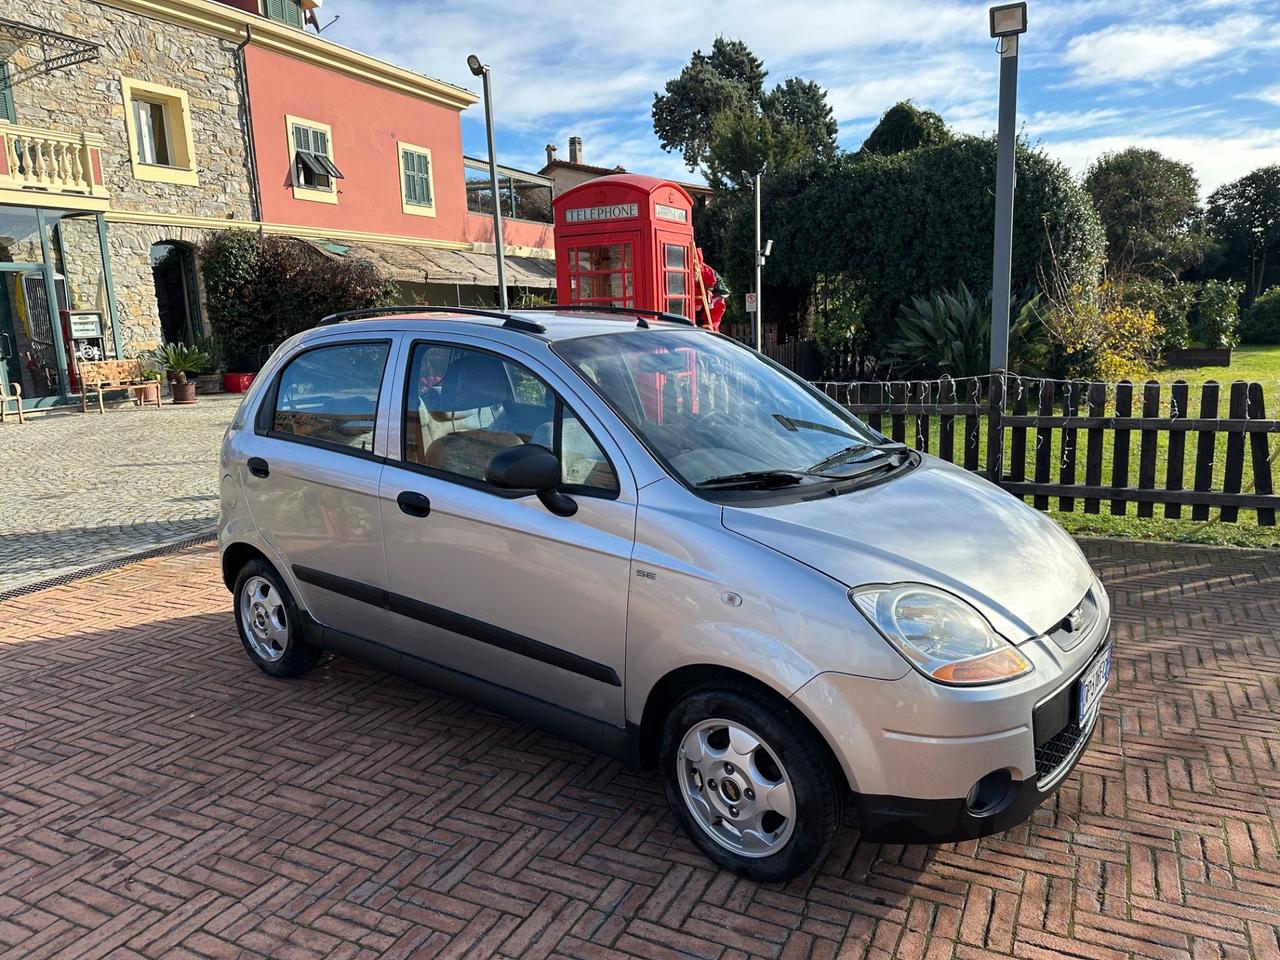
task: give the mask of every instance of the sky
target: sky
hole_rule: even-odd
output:
[[[745,41],[766,64],[766,88],[794,75],[823,85],[838,122],[840,146],[855,150],[885,110],[903,98],[940,113],[956,131],[989,135],[996,126],[998,55],[988,33],[986,5],[935,0],[742,0],[738,2],[590,2],[567,0],[515,3],[487,0],[329,0],[319,14],[322,24],[339,14],[325,38],[479,92],[464,60],[473,51],[492,67],[498,160],[534,172],[545,163],[545,144],[553,143],[567,160],[569,136],[583,137],[585,162],[683,180],[699,180],[678,155],[662,151],[651,125],[652,99],[698,49],[708,51],[716,35]],[[1019,131],[1081,176],[1102,153],[1135,144],[1156,149],[1194,166],[1203,194],[1262,165],[1280,163],[1280,0],[1028,0],[1029,29],[1021,40],[1018,109]],[[482,105],[462,114],[464,151],[486,156]]]

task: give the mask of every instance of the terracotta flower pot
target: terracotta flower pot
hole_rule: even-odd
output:
[[[158,405],[159,399],[159,383],[152,382],[138,390],[138,398],[143,406],[153,406]]]
[[[184,383],[175,381],[171,385],[173,399],[172,400],[173,404],[192,404],[196,402],[196,384],[193,382]]]

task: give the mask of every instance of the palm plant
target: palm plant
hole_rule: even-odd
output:
[[[200,374],[210,369],[212,361],[210,356],[199,348],[180,343],[170,343],[160,346],[151,352],[150,358],[156,367],[165,370],[170,379],[181,384],[188,383],[188,377]]]
[[[991,297],[977,301],[964,283],[959,282],[954,292],[938,291],[927,297],[914,296],[910,304],[901,305],[898,337],[885,349],[885,357],[894,375],[969,377],[989,373],[991,333]],[[1037,374],[1044,350],[1043,332],[1038,309],[1039,295],[1022,298],[1012,306],[1010,328],[1010,365],[1025,373]]]

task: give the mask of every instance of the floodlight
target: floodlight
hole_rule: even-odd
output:
[[[994,38],[1000,38],[1019,35],[1027,30],[1027,5],[1025,1],[991,7],[989,11],[990,19],[990,35]]]

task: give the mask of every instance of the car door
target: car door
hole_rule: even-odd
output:
[[[280,365],[256,413],[253,431],[242,442],[241,481],[254,522],[261,534],[283,560],[302,605],[320,623],[370,640],[385,632],[385,614],[373,591],[384,590],[387,582],[378,486],[383,467],[380,446],[385,444],[384,375],[396,344],[393,337],[327,340],[304,348]],[[342,589],[344,583],[359,583],[361,590]]]
[[[575,398],[543,367],[535,373],[531,358],[516,359],[483,340],[421,338],[405,343],[398,442],[391,451],[380,484],[389,589],[398,643],[408,659],[435,664],[590,719],[622,728],[627,599],[636,510],[636,490],[621,456],[599,422],[574,408]],[[488,459],[498,450],[525,442],[540,443],[561,455],[563,491],[577,502],[577,512],[568,517],[554,515],[533,495],[498,490],[484,480]]]

